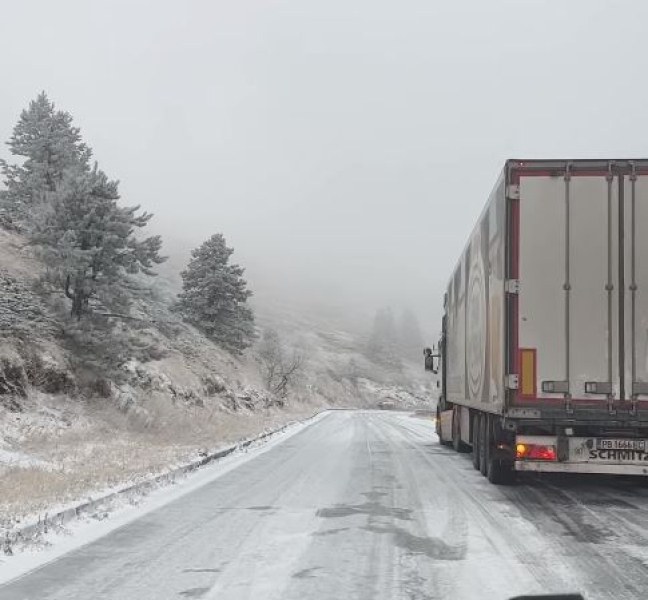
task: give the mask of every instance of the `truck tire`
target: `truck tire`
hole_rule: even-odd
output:
[[[445,440],[442,435],[441,418],[441,412],[438,406],[437,408],[436,419],[436,433],[438,437],[440,445],[448,446],[452,444],[452,440]]]
[[[480,422],[479,413],[475,413],[472,418],[472,429],[473,433],[472,444],[472,463],[475,470],[480,470]]]
[[[490,415],[484,415],[486,424],[485,428],[487,441],[486,444],[486,476],[489,482],[496,485],[504,485],[512,483],[515,477],[515,472],[513,469],[513,465],[505,461],[495,457],[494,453],[495,445],[497,441],[494,430],[495,430],[493,419]]]
[[[515,472],[512,467],[512,465],[510,465],[501,460],[495,459],[491,459],[489,462],[487,477],[490,483],[497,485],[508,485],[514,482],[515,478]]]
[[[461,437],[460,420],[457,407],[453,412],[452,437],[452,441],[453,449],[457,452],[463,453],[467,451],[466,445],[462,442]]]
[[[488,452],[487,420],[487,415],[481,413],[478,418],[479,418],[479,469],[482,475],[487,476],[488,468],[487,456]]]

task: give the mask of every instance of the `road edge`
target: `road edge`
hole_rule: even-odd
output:
[[[120,499],[127,501],[148,495],[153,491],[175,483],[199,470],[239,451],[245,450],[254,445],[266,443],[269,439],[297,426],[307,426],[318,417],[336,409],[327,408],[316,412],[304,419],[295,419],[281,426],[209,453],[199,459],[171,469],[165,472],[90,499],[50,514],[46,513],[44,517],[25,525],[3,531],[1,542],[3,553],[9,557],[13,556],[13,546],[19,543],[27,544],[31,541],[39,539],[50,531],[59,529],[71,522],[100,511]]]

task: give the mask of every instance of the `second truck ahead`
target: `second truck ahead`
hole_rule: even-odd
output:
[[[441,376],[441,393],[437,410],[437,432],[441,441],[452,445],[458,451],[472,447],[473,463],[492,483],[508,482],[515,471],[541,471],[648,475],[648,159],[631,160],[508,160],[455,268],[446,291],[439,353]],[[432,361],[428,351],[425,368],[432,368]]]

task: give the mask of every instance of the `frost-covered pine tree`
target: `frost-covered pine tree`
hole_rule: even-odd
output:
[[[229,263],[233,250],[227,246],[223,235],[215,234],[192,252],[192,257],[186,270],[182,272],[183,290],[179,295],[176,308],[186,321],[194,325],[208,337],[230,352],[239,353],[249,346],[254,338],[254,323],[253,314],[246,301],[253,294],[247,287],[247,282],[243,279],[244,269],[238,265]]]
[[[119,197],[117,181],[111,181],[96,165],[90,172],[81,167],[67,169],[47,205],[35,216],[28,235],[47,268],[43,282],[69,299],[70,313],[77,320],[94,312],[102,314],[126,311],[140,284],[136,277],[140,273],[153,275],[152,266],[163,262],[164,258],[160,256],[161,239],[158,235],[140,239],[136,233],[147,225],[153,215],[139,212],[139,206],[125,207],[116,204]]]
[[[72,118],[69,113],[57,110],[43,91],[35,100],[31,101],[28,108],[23,111],[8,143],[11,154],[23,159],[21,164],[10,164],[5,161],[0,161],[0,167],[6,189],[0,192],[0,211],[3,223],[17,228],[28,229],[34,216],[48,204],[53,194],[62,181],[66,171],[72,168],[87,172],[91,170],[90,163],[91,151],[82,141],[79,129],[72,124]]]

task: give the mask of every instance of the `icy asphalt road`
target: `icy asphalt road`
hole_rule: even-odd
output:
[[[490,486],[472,467],[469,455],[459,455],[437,443],[431,420],[392,412],[334,412],[214,481],[0,588],[1,600],[38,600],[296,599],[502,599],[519,593],[581,590],[589,598],[645,598],[648,594],[648,489],[636,482],[612,479],[532,478],[508,488]]]

